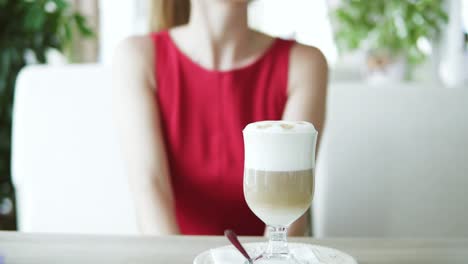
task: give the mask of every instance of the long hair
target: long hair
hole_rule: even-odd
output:
[[[181,25],[188,23],[190,12],[190,0],[151,0],[150,17],[150,27],[151,31],[155,32],[171,28],[176,26]]]

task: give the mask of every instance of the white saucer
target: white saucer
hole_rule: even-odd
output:
[[[308,244],[298,243],[288,243],[291,250],[298,247],[307,247],[311,249],[314,253],[321,264],[358,264],[354,258],[348,254],[343,252],[336,249],[320,246]],[[264,250],[266,246],[266,243],[245,243],[244,246],[251,256],[255,256],[261,254]],[[199,254],[194,260],[193,264],[215,264],[213,260],[209,249]],[[232,246],[224,246],[215,249],[230,249],[237,250]],[[316,264],[312,262],[311,262],[311,264]]]

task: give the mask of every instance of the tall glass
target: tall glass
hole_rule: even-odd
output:
[[[269,227],[269,241],[266,251],[254,263],[300,263],[297,259],[289,253],[287,242],[287,228],[310,208],[314,190],[315,149],[317,136],[317,132],[311,123],[300,121],[295,122],[289,121],[263,121],[249,124],[243,131],[245,148],[244,185],[244,193],[246,201],[250,209]]]

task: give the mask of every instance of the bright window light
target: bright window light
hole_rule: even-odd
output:
[[[330,64],[334,64],[337,59],[337,50],[333,38],[333,34],[328,12],[328,8],[326,0],[265,0],[257,0],[253,1],[249,9],[249,23],[252,27],[271,35],[286,38],[293,38],[297,41],[303,44],[315,46],[323,52]]]

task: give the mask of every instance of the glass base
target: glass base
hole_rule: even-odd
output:
[[[253,262],[253,264],[304,264],[304,263],[300,261],[292,255],[290,254],[270,255],[266,254],[262,254],[262,255],[256,258]],[[246,262],[244,263],[248,264],[250,263]]]

